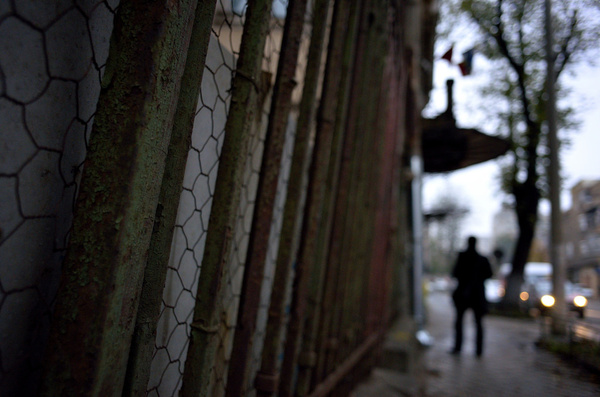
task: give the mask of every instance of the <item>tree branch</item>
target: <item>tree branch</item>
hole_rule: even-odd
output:
[[[572,55],[577,49],[582,41],[576,39],[576,32],[578,25],[577,13],[578,12],[574,11],[570,21],[569,31],[564,40],[561,46],[561,50],[553,57],[554,62],[557,62],[558,58],[558,55],[562,55],[561,63],[555,63],[555,82],[558,81],[559,76],[565,68],[569,61]],[[573,40],[577,40],[574,45],[570,46],[570,44]]]

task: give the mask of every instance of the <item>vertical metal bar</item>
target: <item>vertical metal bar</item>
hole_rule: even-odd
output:
[[[346,273],[348,282],[342,303],[341,315],[338,328],[333,333],[339,335],[339,347],[332,364],[336,366],[350,356],[364,335],[366,326],[368,289],[371,276],[373,234],[375,218],[377,184],[380,166],[382,141],[380,137],[383,130],[380,113],[386,106],[381,104],[381,96],[383,64],[387,48],[385,44],[386,34],[387,10],[385,6],[380,4],[371,4],[371,8],[366,13],[370,15],[368,29],[364,30],[369,44],[360,60],[369,68],[361,68],[363,73],[357,76],[359,80],[359,95],[358,107],[361,111],[361,116],[354,124],[355,130],[364,132],[357,135],[356,151],[354,156],[353,187],[350,213],[355,215],[347,228],[349,247],[342,251],[346,253],[341,262],[350,264]],[[342,394],[351,384],[345,383],[339,386]],[[357,309],[360,314],[356,315]]]
[[[406,229],[405,225],[407,217],[403,216],[405,195],[403,190],[405,182],[404,163],[404,149],[407,141],[405,128],[407,108],[406,97],[406,87],[408,79],[408,74],[406,70],[406,58],[400,49],[404,48],[404,42],[402,24],[396,17],[393,24],[394,46],[390,52],[397,57],[396,61],[393,67],[395,71],[399,73],[398,92],[398,105],[396,109],[397,127],[399,135],[394,150],[394,170],[392,192],[392,200],[393,210],[390,218],[392,223],[393,231],[391,247],[391,255],[392,267],[390,277],[392,284],[390,294],[391,302],[388,307],[390,319],[400,314],[404,303],[403,294],[409,288],[403,287],[407,282],[408,277],[401,277],[406,266],[405,233],[401,233]],[[401,15],[403,11],[396,5],[396,15]]]
[[[111,45],[80,190],[69,247],[63,266],[63,276],[57,299],[50,339],[45,358],[45,374],[42,383],[41,395],[119,395],[122,391],[142,280],[161,184],[155,183],[162,175],[194,18],[195,1],[183,1],[176,4],[157,2],[150,4],[124,0],[119,6],[111,41]]]
[[[373,250],[371,262],[371,274],[369,281],[366,316],[367,320],[366,329],[367,335],[387,326],[389,313],[387,309],[388,299],[392,285],[389,276],[392,262],[393,230],[394,223],[393,218],[394,199],[393,190],[395,185],[394,170],[396,165],[395,156],[400,133],[398,112],[401,105],[399,98],[400,91],[399,78],[400,71],[396,62],[398,56],[393,50],[395,45],[393,31],[389,38],[388,47],[388,54],[383,78],[390,90],[382,90],[383,99],[386,104],[383,117],[386,121],[382,140],[383,150],[380,176],[379,180],[377,206],[375,212],[376,222],[373,240]]]
[[[310,280],[301,352],[298,361],[299,366],[296,393],[299,396],[307,395],[310,389],[311,378],[318,356],[316,349],[318,328],[321,318],[319,310],[323,295],[325,277],[327,268],[326,261],[331,230],[333,208],[335,195],[337,191],[338,179],[347,115],[348,95],[354,58],[354,48],[358,16],[359,2],[352,2],[343,48],[342,63],[339,72],[341,76],[335,118],[335,124],[325,191],[323,201],[323,206],[314,258],[315,268]]]
[[[390,90],[394,90],[394,82],[390,79],[383,79],[386,74],[386,62],[390,56],[388,43],[389,35],[388,10],[385,2],[378,1],[374,5],[372,26],[370,33],[368,57],[370,68],[369,76],[364,76],[368,83],[366,97],[371,99],[363,105],[369,116],[367,120],[367,147],[363,161],[363,206],[365,210],[362,231],[355,236],[361,240],[364,260],[359,266],[357,279],[353,307],[359,307],[362,313],[360,320],[355,316],[349,318],[355,320],[353,341],[351,340],[345,355],[350,354],[360,341],[368,335],[371,327],[369,323],[379,312],[376,300],[379,295],[385,291],[386,284],[378,277],[385,265],[385,249],[388,239],[387,219],[379,219],[378,214],[386,210],[387,204],[385,197],[386,182],[385,165],[393,150],[393,137],[387,142],[386,111],[392,104],[387,100]],[[378,246],[383,246],[383,252],[378,256]],[[362,370],[357,367],[357,373]]]
[[[407,127],[410,138],[410,165],[413,178],[411,185],[411,205],[413,269],[413,283],[412,287],[413,299],[413,315],[415,324],[418,331],[422,330],[423,322],[422,289],[422,274],[423,270],[422,253],[422,205],[421,194],[423,170],[422,161],[421,136],[420,113],[424,105],[424,101],[422,89],[421,58],[421,25],[414,21],[421,20],[423,9],[422,3],[415,3],[407,6],[407,15],[410,19],[407,28],[407,44],[412,50],[410,55],[408,96],[407,101]]]
[[[348,264],[347,275],[347,286],[342,301],[340,320],[333,323],[338,325],[332,332],[339,340],[337,352],[331,356],[329,372],[349,357],[365,335],[367,312],[368,287],[371,274],[373,235],[375,216],[378,173],[380,168],[382,141],[380,137],[383,130],[381,112],[385,105],[381,103],[381,97],[383,64],[387,51],[385,44],[387,36],[387,8],[384,3],[370,2],[369,7],[364,13],[369,15],[368,23],[363,30],[368,45],[360,59],[366,67],[359,68],[363,71],[358,76],[358,108],[351,112],[356,113],[360,108],[361,116],[353,125],[357,132],[356,153],[355,151],[349,213],[354,217],[347,216],[350,222],[346,228],[347,234],[345,240],[348,245],[343,251],[342,262]],[[338,387],[341,394],[352,386],[352,382],[345,382]],[[357,367],[356,372],[361,372]]]
[[[257,375],[255,384],[258,396],[264,397],[273,395],[277,388],[279,381],[278,364],[285,311],[286,296],[288,295],[288,281],[297,249],[299,234],[299,224],[301,220],[302,196],[302,190],[305,185],[306,175],[306,165],[312,153],[312,148],[309,141],[316,107],[316,96],[323,55],[323,50],[330,7],[330,0],[316,0],[314,5],[311,38],[305,75],[303,91],[299,111],[298,122],[281,231],[279,247],[273,284],[276,288],[272,290],[260,371]]]
[[[344,377],[348,375],[352,370],[368,352],[380,339],[381,335],[375,334],[367,338],[338,368],[334,371],[316,388],[309,394],[309,397],[321,397],[331,395],[331,393]]]
[[[396,309],[399,318],[404,321],[410,321],[410,317],[412,312],[411,303],[411,286],[410,281],[411,265],[411,242],[412,238],[409,233],[410,229],[410,183],[409,179],[410,171],[410,166],[408,158],[409,147],[406,140],[399,150],[400,157],[399,160],[399,168],[398,213],[396,218],[398,221],[398,245],[395,257],[397,267],[394,276],[395,295],[394,300],[397,304]],[[406,118],[403,122],[405,132],[408,136],[408,123]],[[408,87],[404,84],[403,89],[408,91]],[[404,98],[409,98],[406,94]]]
[[[162,294],[164,288],[173,234],[189,148],[208,47],[216,2],[215,0],[200,0],[196,8],[194,23],[182,81],[180,94],[168,151],[150,245],[150,249],[144,274],[142,289],[131,346],[123,396],[141,395],[145,393],[150,375],[150,366],[153,354],[157,323],[159,317]]]
[[[404,231],[408,230],[407,221],[409,217],[405,215],[406,207],[405,179],[407,174],[405,167],[405,148],[407,141],[406,121],[407,117],[407,97],[406,93],[409,74],[407,70],[407,56],[399,49],[404,48],[404,42],[402,24],[398,19],[394,19],[394,47],[389,51],[397,57],[392,69],[399,74],[398,80],[398,96],[396,109],[396,125],[399,135],[394,150],[394,169],[392,192],[392,213],[390,217],[393,226],[393,234],[391,238],[391,258],[392,264],[390,272],[391,289],[390,294],[390,302],[388,302],[389,317],[403,319],[407,311],[403,309],[409,306],[406,297],[409,288],[408,284],[407,237]],[[397,14],[401,14],[402,10],[396,9]]]
[[[349,196],[349,207],[345,241],[347,246],[343,251],[341,259],[347,267],[345,272],[347,281],[343,297],[340,301],[341,307],[339,321],[334,322],[336,329],[332,332],[338,335],[339,344],[333,363],[335,367],[349,355],[356,343],[361,327],[361,320],[365,318],[363,297],[367,273],[370,255],[368,250],[372,237],[372,211],[374,207],[372,200],[372,186],[371,169],[377,160],[378,132],[374,122],[376,113],[378,86],[373,84],[372,77],[376,75],[378,71],[371,68],[375,59],[370,57],[374,48],[370,48],[363,60],[371,65],[366,75],[363,74],[361,80],[364,84],[362,88],[360,106],[362,114],[356,125],[357,133],[356,151],[354,157],[353,184]],[[371,47],[377,45],[376,40],[368,40]]]
[[[345,144],[344,161],[340,170],[340,187],[338,193],[336,208],[335,222],[331,239],[331,249],[329,259],[330,265],[338,262],[339,274],[335,282],[336,290],[332,297],[332,315],[326,336],[329,346],[325,362],[321,369],[321,379],[334,369],[338,359],[343,337],[341,323],[345,317],[343,311],[351,295],[352,277],[352,270],[359,260],[360,250],[360,243],[353,239],[357,219],[361,216],[362,209],[358,206],[357,172],[365,144],[364,135],[368,130],[359,128],[364,127],[363,120],[365,113],[364,105],[366,101],[364,97],[366,81],[361,79],[366,72],[367,37],[370,18],[370,1],[364,1],[361,6],[359,32],[357,39],[353,84],[349,108],[349,119],[346,126],[348,135]]]
[[[369,91],[361,90],[361,116],[356,125],[356,141],[355,150],[352,161],[352,172],[350,189],[347,197],[348,203],[348,209],[343,241],[343,248],[340,259],[344,267],[343,274],[343,288],[338,296],[337,302],[336,319],[332,324],[331,334],[337,336],[338,343],[337,348],[330,357],[328,372],[334,370],[337,365],[345,359],[355,336],[355,329],[354,316],[357,310],[361,318],[363,313],[360,307],[359,296],[360,285],[363,280],[360,274],[365,262],[365,255],[364,244],[370,233],[365,219],[368,211],[365,205],[367,193],[366,188],[367,184],[365,171],[369,157],[369,153],[372,149],[371,139],[372,131],[368,122],[371,116],[370,109],[365,105],[370,98]]]
[[[307,0],[289,0],[277,73],[270,110],[261,170],[246,262],[245,265],[238,317],[231,356],[236,358],[230,361],[226,391],[226,396],[232,397],[244,395],[249,376],[252,342],[256,326],[256,318],[259,306],[273,213],[280,169],[286,129],[291,103],[292,91],[296,84],[294,80],[306,10]]]
[[[272,4],[271,0],[252,0],[248,3],[246,19],[235,76],[232,83],[231,105],[225,127],[225,136],[219,166],[204,255],[191,328],[191,335],[183,377],[181,396],[208,396],[209,375],[212,368],[219,341],[217,332],[219,327],[222,307],[222,278],[230,251],[236,215],[241,193],[241,179],[243,172],[252,121],[258,111],[259,78]]]
[[[422,275],[423,269],[422,240],[423,226],[422,215],[422,201],[421,197],[423,172],[422,159],[420,155],[413,155],[411,158],[411,170],[413,175],[412,184],[412,209],[414,254],[413,275],[414,320],[418,330],[422,329],[424,324],[424,320],[422,292]]]
[[[336,3],[332,28],[332,36],[329,44],[328,55],[322,99],[318,114],[314,153],[309,172],[309,180],[306,197],[305,216],[303,220],[301,238],[292,293],[291,313],[284,351],[284,358],[281,370],[281,382],[279,388],[279,396],[289,396],[293,394],[293,383],[294,373],[297,362],[306,302],[307,283],[311,273],[315,257],[316,241],[323,204],[324,190],[331,150],[340,77],[339,70],[343,46],[344,27],[347,25],[349,5],[344,0]]]
[[[357,43],[355,48],[352,84],[349,100],[349,118],[345,126],[344,137],[341,160],[340,160],[337,191],[334,199],[335,203],[332,218],[331,234],[329,238],[329,251],[327,255],[327,268],[324,285],[323,297],[319,310],[321,320],[319,326],[316,348],[319,354],[311,383],[312,387],[326,376],[326,368],[328,360],[338,344],[338,339],[330,331],[339,313],[337,306],[345,283],[346,274],[343,270],[346,265],[341,261],[342,245],[344,234],[350,183],[350,172],[355,144],[355,129],[351,126],[358,114],[353,114],[352,109],[356,109],[355,104],[358,99],[356,93],[357,87],[355,83],[355,77],[358,72],[357,68],[361,66],[360,60],[364,44],[360,39],[364,36],[360,34],[355,39]],[[365,16],[361,12],[364,6],[362,2],[356,5],[361,21]],[[356,22],[360,25],[364,22]]]
[[[377,185],[381,168],[383,141],[382,136],[385,129],[383,112],[388,104],[382,101],[384,63],[387,55],[387,28],[388,16],[385,1],[374,1],[371,6],[371,23],[367,41],[369,45],[365,53],[364,60],[369,66],[361,78],[365,83],[361,97],[363,101],[361,107],[364,113],[357,127],[367,132],[362,136],[363,143],[359,145],[364,148],[359,160],[357,186],[359,199],[358,204],[361,209],[358,221],[358,227],[352,228],[354,243],[360,250],[360,262],[356,263],[355,276],[351,278],[354,285],[351,300],[344,311],[346,318],[341,324],[350,329],[352,333],[346,343],[346,350],[341,357],[345,358],[355,347],[358,339],[363,337],[366,325],[364,319],[368,319],[367,304],[369,281],[371,277],[372,251],[374,238],[375,218],[376,209],[382,205],[377,202]],[[352,308],[360,308],[362,316],[351,316]],[[389,88],[389,82],[385,82],[386,92]]]

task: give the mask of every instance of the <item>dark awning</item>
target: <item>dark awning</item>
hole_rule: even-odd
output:
[[[500,156],[506,153],[510,146],[508,142],[501,138],[484,134],[474,129],[462,129],[454,127],[455,128],[441,128],[423,129],[422,144],[424,171],[431,173],[438,173],[451,171],[463,168],[490,160]]]
[[[452,111],[452,80],[448,80],[448,110],[434,119],[422,119],[423,124],[422,135],[422,148],[424,171],[430,173],[441,173],[460,169],[496,158],[506,153],[510,147],[509,142],[499,137],[488,135],[474,129],[465,129],[457,127]]]

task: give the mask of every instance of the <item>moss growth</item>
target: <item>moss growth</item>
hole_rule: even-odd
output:
[[[177,13],[159,2],[122,1],[115,19],[110,48],[74,216],[73,229],[63,267],[63,276],[57,298],[50,339],[45,360],[45,371],[41,395],[112,395],[121,390],[140,286],[159,190],[156,180],[160,180],[182,73],[195,2],[185,1],[177,3]]]

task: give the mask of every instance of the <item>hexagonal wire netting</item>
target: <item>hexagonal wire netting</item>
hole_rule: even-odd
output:
[[[65,252],[81,170],[92,125],[104,67],[108,55],[110,34],[118,0],[48,1],[0,1],[0,130],[0,327],[0,395],[31,395],[39,380],[41,357],[48,333],[52,307],[59,281],[61,264]]]
[[[35,395],[41,375],[42,360],[73,217],[73,213],[101,86],[118,0],[57,0],[49,3],[32,0],[3,0],[0,7],[0,395]],[[199,99],[171,249],[147,391],[151,396],[175,396],[181,388],[202,265],[217,174],[231,98],[231,82],[235,74],[244,24],[245,0],[216,0],[217,5]],[[214,299],[220,309],[219,344],[211,370],[208,394],[219,396],[225,392],[254,211],[271,97],[260,90],[261,109],[250,132],[241,189],[233,188],[240,198],[230,251],[225,265],[222,289]],[[254,395],[252,380],[260,365],[288,176],[300,95],[302,87],[299,83],[294,93],[285,142],[258,311],[251,354],[252,361],[247,385],[242,385],[247,395]],[[272,15],[260,15],[269,26],[262,65],[263,77],[269,77],[272,87],[277,72],[287,0],[275,0]],[[371,164],[359,167],[359,155],[349,166],[348,179],[370,173]],[[351,294],[366,286],[347,283],[331,291]],[[300,54],[296,72],[302,75],[307,57],[305,47]],[[351,191],[362,193],[374,183],[353,183]],[[365,223],[369,211],[352,219],[353,224]],[[356,263],[350,269],[357,274],[367,274]],[[306,15],[304,34],[309,35],[310,15]],[[354,200],[346,206],[349,212],[362,203]],[[356,239],[353,233],[343,238],[348,246]],[[343,272],[342,259],[334,271]],[[368,242],[355,251],[363,254]],[[304,47],[310,40],[306,36],[301,42]],[[364,328],[362,323],[354,326],[358,331]],[[214,330],[211,322],[204,332]],[[379,113],[371,106],[372,117]]]
[[[33,394],[39,380],[41,357],[47,337],[52,308],[59,282],[61,264],[66,248],[81,171],[93,122],[104,66],[108,53],[112,23],[118,0],[41,2],[20,0],[0,2],[0,118],[3,122],[1,138],[0,181],[0,391],[8,396],[17,393]],[[219,0],[212,33],[178,213],[162,306],[148,391],[150,395],[176,395],[180,388],[204,246],[228,107],[230,84],[241,39],[244,1]],[[261,129],[255,132],[248,151],[246,171],[232,253],[227,270],[222,333],[218,358],[214,368],[215,393],[224,391],[228,357],[232,342],[262,155],[262,147],[269,106],[268,100],[263,107]],[[285,194],[280,192],[277,199],[254,348],[254,368],[259,362],[282,212]],[[287,1],[275,0],[262,70],[271,72],[274,81]],[[288,132],[278,191],[283,193],[290,164],[293,138]],[[293,131],[293,116],[288,131]]]
[[[5,0],[0,2],[0,395],[35,395],[41,378],[41,366],[119,0],[58,0],[44,3],[36,0]],[[165,287],[161,293],[162,300],[147,391],[150,396],[172,396],[180,394],[190,344],[191,323],[201,278],[208,226],[244,24],[245,0],[218,0],[173,235]],[[261,21],[270,24],[262,61],[262,79],[254,84],[259,86],[260,111],[245,108],[254,115],[241,185],[231,187],[240,197],[230,245],[228,234],[224,245],[230,249],[225,260],[220,251],[214,258],[217,272],[224,261],[224,274],[210,307],[206,322],[201,317],[194,328],[211,347],[215,330],[218,330],[218,348],[207,379],[199,378],[208,395],[224,395],[227,383],[240,381],[238,376],[249,384],[241,385],[247,396],[255,394],[252,384],[261,359],[303,76],[298,76],[289,117],[255,329],[238,345],[252,347],[250,367],[227,380],[260,175],[271,96],[264,88],[268,79],[272,86],[276,79],[287,0],[275,0],[272,15],[260,15]],[[367,219],[379,214],[374,212],[377,178],[368,178],[380,160],[370,145],[355,151],[363,142],[377,143],[382,112],[370,98],[382,98],[378,92],[381,82],[375,79],[340,98],[339,126],[348,121],[342,113],[360,114],[355,110],[365,106],[367,132],[361,123],[338,133],[362,139],[335,149],[356,154],[340,173],[345,184],[338,192],[332,191],[341,202],[347,195],[353,199],[338,207],[352,215],[347,223],[340,212],[327,221],[342,228],[362,230],[359,226],[372,223]],[[386,276],[383,259],[379,268],[369,269],[371,244],[354,230],[340,236],[343,246],[352,248],[332,264],[325,278],[346,272],[349,278],[322,292],[325,295],[320,309],[341,312],[362,297],[370,286],[354,280],[374,282]],[[343,58],[335,53],[361,47],[345,58],[349,63],[333,63],[329,71],[344,69],[345,79],[361,79],[363,74],[350,70],[375,59],[383,70],[384,38],[389,36],[379,23],[391,18],[382,11],[389,3],[372,6],[383,12],[371,13],[362,8],[365,21],[377,18],[375,49],[358,45],[366,40],[367,32],[356,28],[359,18],[349,18],[355,1],[335,2],[344,13],[335,12],[330,18],[344,27],[344,20],[355,20],[354,26],[331,42],[335,50],[327,60]],[[352,337],[334,354],[321,355],[322,375],[343,360],[358,341],[356,336],[367,328],[352,312],[329,329],[324,320],[321,340],[326,343],[330,333],[337,341],[344,326],[351,326]],[[323,88],[325,103],[333,105],[339,94],[327,84]],[[296,73],[303,74],[307,48],[301,49]],[[367,303],[360,311],[374,307],[386,298],[384,291],[376,297],[380,301]],[[219,310],[220,324],[216,328],[214,322],[213,301]],[[380,128],[390,134],[405,121],[394,120],[394,128]],[[326,154],[329,149],[317,139],[316,147]],[[304,20],[305,35],[309,35],[310,15]],[[361,256],[365,261],[345,260],[345,256]],[[367,348],[377,339],[371,338],[359,346]],[[381,232],[390,228],[384,221],[378,226]],[[400,94],[393,106],[404,106]],[[391,203],[383,211],[398,211]],[[349,96],[361,97],[361,101],[351,101]],[[256,42],[261,42],[262,34],[256,33]],[[310,41],[307,36],[301,41],[304,46]],[[295,367],[297,360],[286,354]],[[381,76],[368,68],[370,76]],[[242,85],[252,84],[247,76]],[[286,109],[275,102],[274,109]],[[238,166],[236,159],[226,166]],[[254,301],[248,313],[257,309]],[[262,271],[262,263],[252,270]],[[228,196],[222,203],[230,205]],[[336,299],[346,295],[352,299]]]
[[[164,396],[176,395],[180,389],[188,345],[197,285],[200,276],[203,253],[218,166],[218,156],[223,140],[225,123],[227,115],[230,85],[240,44],[244,19],[242,2],[236,3],[230,9],[228,3],[219,0],[213,27],[194,127],[191,149],[189,153],[161,311],[148,391],[149,395]],[[255,130],[248,149],[237,223],[234,234],[232,251],[227,266],[224,282],[223,312],[219,346],[211,377],[213,395],[223,395],[226,386],[227,366],[232,346],[255,200],[270,102],[264,102],[259,131]],[[254,347],[254,372],[258,368],[272,281],[287,180],[291,159],[294,127],[288,129],[271,236]],[[287,2],[275,0],[265,50],[263,69],[271,74],[271,84],[274,82]],[[291,119],[289,124],[294,125],[295,121]]]

